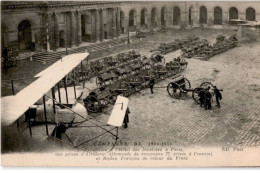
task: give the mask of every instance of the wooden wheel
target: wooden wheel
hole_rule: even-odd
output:
[[[181,97],[181,93],[182,93],[181,89],[177,83],[173,82],[174,83],[169,83],[167,87],[168,94],[173,98],[178,99]]]
[[[200,100],[199,93],[204,89],[202,88],[195,88],[192,93],[192,97],[194,100],[195,101],[199,104],[200,104]]]
[[[202,88],[207,89],[209,86],[211,90],[213,88],[213,84],[209,82],[203,82],[200,86]]]
[[[189,89],[191,89],[191,85],[189,80],[187,78],[183,78],[183,79],[185,83],[185,85],[182,85],[181,88],[183,93],[187,93],[187,91],[182,88]]]
[[[100,87],[104,85],[104,82],[103,82],[101,77],[99,76],[97,76],[96,79],[96,84],[99,88]]]
[[[89,95],[84,101],[84,104],[88,111],[93,113],[97,113],[98,112],[100,107],[99,106],[99,102],[97,97],[93,95]]]
[[[181,67],[180,65],[181,70],[183,70],[187,68],[188,63],[185,59],[181,59],[180,62]]]
[[[179,73],[180,69],[180,64],[177,62],[171,62],[171,70],[173,75],[177,75],[175,74]]]

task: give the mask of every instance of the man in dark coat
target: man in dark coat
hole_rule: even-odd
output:
[[[153,93],[153,89],[155,82],[154,78],[151,76],[149,81],[149,85],[151,92],[152,95]]]
[[[221,94],[219,89],[215,86],[214,87],[214,92],[216,99],[216,106],[219,107],[220,107],[220,102],[218,101],[222,99],[222,94]]]
[[[130,111],[128,107],[127,107],[124,119],[123,124],[124,122],[124,128],[127,128],[128,126],[129,121],[129,117]]]
[[[199,95],[200,106],[201,108],[204,104],[205,106],[205,90],[203,89],[199,92],[198,96]]]
[[[210,92],[210,87],[208,87],[205,92],[205,109],[208,110],[206,109],[211,109],[211,102],[212,94]]]

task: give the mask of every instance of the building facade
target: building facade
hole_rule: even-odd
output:
[[[141,2],[114,1],[108,1],[104,2],[98,1],[82,1],[84,2],[76,1],[72,2],[64,1],[21,2],[1,1],[1,48],[17,49],[19,53],[39,51],[57,51],[57,49],[64,47],[75,47],[79,46],[84,42],[101,42],[105,39],[117,38],[122,34],[138,30],[142,28],[149,28],[163,26],[171,27],[185,25],[196,26],[203,24],[210,27],[219,26],[227,26],[230,19],[237,19],[253,21],[260,21],[260,2],[219,2],[215,1],[211,2],[207,1],[190,2],[172,1],[150,2],[145,1]]]

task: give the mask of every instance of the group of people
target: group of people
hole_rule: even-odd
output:
[[[212,96],[213,96],[211,92],[210,91],[210,87],[207,87],[209,88],[203,89],[199,92],[199,96],[200,106],[203,107],[203,105],[206,110],[208,109],[211,109],[212,105],[211,104]],[[215,86],[213,86],[213,90],[216,100],[216,106],[219,107],[220,107],[220,100],[222,99],[222,95],[219,89]]]

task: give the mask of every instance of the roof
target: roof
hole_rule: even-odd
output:
[[[66,56],[52,65],[52,66],[43,71],[44,72],[39,74],[40,78],[35,81],[14,96],[9,96],[1,98],[1,120],[3,125],[10,125],[15,121],[28,110],[28,108],[38,101],[38,100],[62,79],[82,61],[90,54],[86,53],[80,53],[78,54],[74,54]]]

